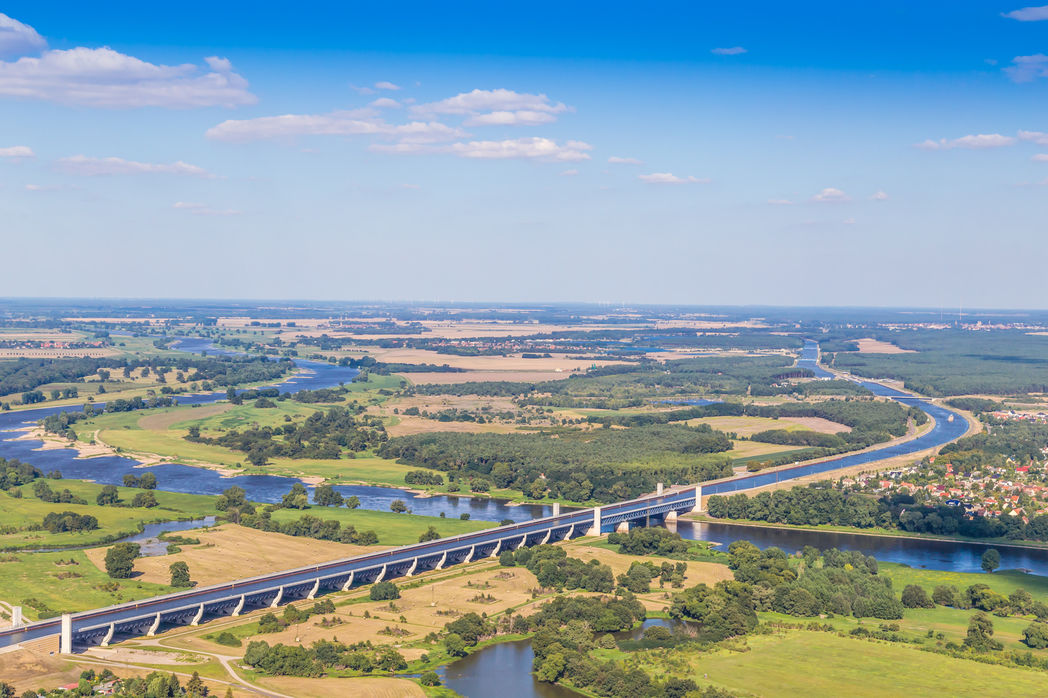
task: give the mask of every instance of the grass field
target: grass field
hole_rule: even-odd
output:
[[[740,652],[723,650],[711,653],[645,652],[639,656],[641,667],[656,675],[687,675],[701,685],[712,684],[749,695],[830,697],[856,695],[872,698],[894,698],[898,696],[947,696],[979,698],[990,695],[1006,696],[1043,696],[1047,678],[1040,672],[985,664],[926,652],[904,645],[847,638],[824,632],[790,631],[768,636],[755,636],[745,639],[749,651]],[[671,669],[664,657],[670,657]]]
[[[217,513],[214,507],[215,497],[158,491],[153,491],[158,503],[157,507],[143,508],[100,506],[94,502],[103,485],[77,480],[46,480],[52,490],[60,491],[66,489],[89,502],[85,505],[44,502],[33,496],[32,484],[21,486],[23,497],[17,498],[0,494],[0,525],[21,528],[34,524],[39,524],[48,513],[69,511],[96,516],[100,528],[90,531],[58,533],[54,534],[44,530],[0,534],[0,549],[15,549],[82,546],[104,542],[113,538],[138,533],[141,524],[163,521],[199,518]],[[119,496],[126,503],[143,490],[119,487]]]
[[[23,605],[23,613],[34,620],[40,617],[40,611],[24,602],[28,599],[37,599],[56,612],[72,612],[107,606],[116,603],[172,592],[171,586],[132,579],[118,580],[111,579],[88,558],[83,550],[51,553],[16,553],[0,555],[0,584],[0,600],[12,605]],[[72,560],[74,564],[56,564]]]
[[[962,591],[972,584],[981,583],[986,584],[999,593],[1006,596],[1019,587],[1027,590],[1036,598],[1043,598],[1048,595],[1048,577],[1028,574],[1014,570],[1000,571],[991,574],[981,573],[967,573],[917,569],[894,563],[879,563],[879,573],[892,578],[894,588],[900,592],[908,584],[920,584],[930,593],[938,585],[953,585]]]
[[[284,521],[295,520],[306,514],[327,520],[339,520],[343,526],[352,525],[358,530],[373,530],[378,534],[380,545],[404,545],[410,543],[417,543],[420,535],[432,524],[443,537],[476,531],[492,527],[494,523],[487,521],[461,520],[457,518],[444,518],[357,509],[326,507],[313,507],[307,511],[282,509],[273,512],[272,517],[274,521]]]

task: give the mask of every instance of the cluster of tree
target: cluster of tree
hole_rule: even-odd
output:
[[[282,426],[251,428],[242,431],[232,430],[216,437],[201,436],[199,428],[192,426],[185,438],[192,442],[221,446],[246,453],[248,461],[258,466],[265,465],[271,458],[314,459],[338,459],[345,449],[352,454],[381,444],[388,439],[382,421],[372,417],[357,418],[353,409],[342,407],[333,407],[325,412],[315,412],[303,421],[286,423]]]
[[[87,501],[80,497],[75,495],[68,489],[64,489],[60,492],[54,491],[45,480],[38,480],[33,483],[33,490],[34,496],[43,501],[51,503],[87,504]]]
[[[206,382],[222,386],[275,380],[287,374],[294,366],[288,361],[270,361],[263,357],[237,356],[187,357],[169,357],[165,356],[134,359],[104,358],[19,359],[14,361],[0,362],[0,395],[33,392],[43,401],[44,395],[34,389],[43,384],[78,382],[91,375],[108,376],[112,370],[122,370],[125,377],[130,377],[133,370],[141,370],[143,375],[155,374],[160,377],[171,369],[183,374],[183,382]]]
[[[342,526],[341,521],[321,519],[310,515],[305,515],[295,520],[280,522],[272,520],[271,511],[267,509],[258,514],[241,513],[239,520],[240,525],[271,532],[275,532],[293,536],[336,541],[349,544],[364,545],[374,545],[379,542],[377,534],[374,530],[358,531],[351,525]]]
[[[964,508],[943,505],[929,506],[918,505],[912,495],[899,494],[875,498],[861,493],[836,491],[827,482],[770,492],[763,492],[751,497],[742,494],[727,496],[712,495],[707,501],[708,513],[717,518],[756,520],[793,525],[821,525],[826,524],[867,528],[875,527],[941,535],[955,535],[973,538],[993,538],[1004,537],[1017,540],[1048,540],[1048,514],[1032,516],[1027,523],[1017,516],[989,517],[968,513]]]
[[[613,532],[608,535],[608,543],[619,545],[619,553],[637,556],[648,555],[658,555],[664,557],[678,556],[687,554],[690,545],[679,534],[660,527],[638,527],[630,530],[626,533]]]
[[[94,530],[99,527],[97,518],[93,516],[69,511],[47,513],[40,527],[52,533],[71,532]]]
[[[422,470],[413,470],[405,474],[404,479],[405,483],[413,485],[430,486],[442,486],[444,483],[444,477],[439,473]]]
[[[546,588],[567,589],[578,589],[594,592],[611,592],[614,587],[614,579],[611,569],[595,560],[587,562],[577,558],[568,557],[564,549],[550,545],[540,545],[534,547],[503,551],[498,558],[502,566],[522,566],[532,572],[541,586]]]
[[[539,611],[528,619],[535,633],[531,642],[535,654],[533,666],[536,678],[545,682],[567,681],[574,687],[598,696],[635,696],[653,698],[678,698],[698,688],[692,681],[675,679],[660,682],[640,669],[626,668],[616,662],[595,660],[590,654],[597,646],[615,648],[614,640],[607,633],[628,629],[647,615],[642,605],[628,594],[621,598],[557,598],[542,606]]]
[[[642,562],[634,561],[625,573],[619,574],[615,581],[619,587],[634,593],[649,593],[652,580],[658,578],[661,588],[668,582],[674,587],[683,587],[683,581],[687,566],[685,562],[670,563],[665,561],[659,566],[651,562]]]
[[[634,429],[562,430],[554,434],[509,434],[440,432],[391,438],[377,450],[378,455],[406,464],[448,472],[450,480],[460,477],[489,480],[494,487],[515,489],[532,498],[551,496],[579,502],[594,500],[605,502],[631,498],[654,489],[657,482],[672,483],[690,483],[731,475],[731,458],[715,453],[731,448],[731,442],[722,432],[679,425],[659,425]]]
[[[123,486],[129,488],[138,488],[146,490],[155,490],[157,487],[157,480],[155,474],[151,472],[147,472],[140,476],[130,473],[124,475],[123,482]]]
[[[258,632],[263,634],[279,632],[292,625],[304,622],[312,616],[326,614],[335,612],[335,607],[331,599],[323,599],[315,603],[310,609],[300,609],[290,605],[286,606],[281,618],[272,613],[266,613],[258,620]]]
[[[349,670],[363,674],[376,673],[390,673],[406,669],[407,663],[404,657],[392,647],[384,645],[376,647],[369,642],[365,642],[348,645],[337,641],[318,640],[308,647],[277,644],[272,647],[264,641],[252,641],[246,648],[244,662],[259,671],[272,675],[307,677],[319,677],[328,669]]]
[[[758,611],[770,610],[791,615],[810,616],[826,613],[885,619],[902,618],[903,605],[893,592],[891,580],[877,574],[877,561],[858,552],[844,552],[832,549],[821,552],[809,546],[804,549],[802,565],[792,568],[784,552],[774,547],[761,551],[748,541],[735,541],[729,547],[729,566],[733,571],[735,581],[745,584],[754,609]]]
[[[0,457],[0,489],[7,490],[29,483],[38,478],[43,477],[43,472],[31,465],[15,459],[7,459]]]
[[[109,695],[119,698],[205,698],[210,695],[208,688],[197,672],[193,672],[183,687],[176,674],[154,671],[143,677],[119,678],[108,669],[97,672],[89,668],[81,673],[76,688],[69,692],[58,689],[46,693],[46,695],[63,695],[90,696],[100,692],[100,688],[105,686]],[[0,698],[14,698],[16,694],[15,689],[9,684],[0,681]],[[43,691],[30,690],[21,694],[21,698],[35,698],[44,695]],[[233,698],[232,688],[227,688],[224,698]]]
[[[332,388],[325,388],[313,390],[302,390],[295,393],[290,397],[295,401],[304,404],[327,403],[334,403],[341,402],[344,397],[351,391],[347,386],[339,386]]]

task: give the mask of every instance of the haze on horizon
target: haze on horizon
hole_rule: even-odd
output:
[[[177,11],[123,1],[99,5],[12,1],[0,13],[0,224],[5,262],[0,296],[591,301],[642,303],[1035,308],[1047,306],[1042,286],[1048,177],[1048,8],[1009,3],[885,2],[871,9],[834,3],[664,4],[639,11],[634,4],[571,5],[541,2],[520,9],[465,2],[452,9],[411,2],[390,8],[180,3]]]

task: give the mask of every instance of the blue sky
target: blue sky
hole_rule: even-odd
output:
[[[999,2],[767,3],[531,3],[519,7],[484,3],[315,6],[182,2],[175,9],[139,3],[15,2],[0,6],[0,228],[5,255],[0,295],[656,302],[710,304],[897,305],[1042,308],[1048,306],[1041,282],[1048,208],[1048,7]]]

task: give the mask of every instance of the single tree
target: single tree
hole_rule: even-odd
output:
[[[353,495],[344,500],[345,506],[350,509],[354,509],[358,508],[361,504],[360,500],[357,496]]]
[[[187,563],[183,561],[179,561],[169,565],[169,570],[171,577],[171,586],[176,587],[188,587],[192,586],[189,570]]]
[[[965,646],[980,652],[1003,649],[1003,644],[993,639],[994,630],[992,621],[986,613],[977,612],[970,620],[964,642]]]
[[[441,537],[438,531],[433,526],[429,526],[427,530],[419,536],[419,543],[440,539]]]
[[[1037,622],[1033,622],[1023,630],[1023,643],[1032,648],[1037,649],[1041,649],[1048,648],[1048,624]]]
[[[1001,559],[1000,554],[996,549],[990,548],[983,553],[981,560],[981,565],[983,570],[989,573],[993,572],[1000,567]]]
[[[910,584],[904,588],[901,599],[903,606],[907,608],[935,608],[935,603],[929,596],[924,588],[918,585]]]
[[[134,565],[134,561],[140,553],[140,548],[138,544],[125,542],[113,545],[107,552],[105,558],[105,566],[107,574],[112,578],[119,579],[125,579],[132,576]]]
[[[400,593],[398,588],[393,582],[387,581],[381,581],[372,585],[369,591],[369,598],[372,600],[391,600],[400,598]]]
[[[395,513],[405,513],[408,509],[405,503],[401,499],[396,499],[391,502],[390,506],[390,510]]]

